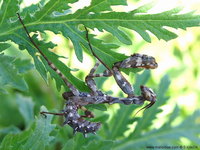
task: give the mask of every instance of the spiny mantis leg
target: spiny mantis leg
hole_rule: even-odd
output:
[[[99,65],[98,61],[94,66],[90,71],[90,72],[86,77],[85,79],[86,83],[92,92],[91,94],[94,95],[98,95],[98,90],[96,86],[95,81],[94,82],[92,75],[93,77],[94,72],[95,72]]]
[[[108,77],[114,75],[114,77],[117,83],[124,93],[128,94],[128,97],[130,97],[134,95],[133,93],[133,89],[129,82],[125,79],[121,73],[118,68],[114,67],[116,68],[111,69],[95,54],[93,49],[90,43],[88,32],[87,28],[85,26],[86,34],[86,38],[88,42],[88,44],[93,55],[108,69],[102,74],[98,74],[90,76],[90,79],[93,80],[92,78],[97,77],[103,77],[101,76]],[[92,82],[91,80],[90,82]]]
[[[112,72],[110,68],[100,59],[98,57],[94,52],[90,43],[88,31],[86,27],[84,25],[86,32],[86,38],[88,42],[89,47],[92,53],[99,61],[100,62],[109,70],[103,74],[94,74],[94,73],[99,65],[99,63],[97,62],[94,67],[91,71],[89,75],[86,78],[86,82],[89,87],[92,91],[92,95],[100,95],[98,94],[102,95],[102,92],[97,90],[96,84],[95,83],[93,79],[95,77],[102,77],[100,76],[108,77],[112,75]]]
[[[88,110],[84,107],[82,106],[80,109],[84,111],[85,115],[80,116],[82,117],[89,118],[94,118],[94,114]],[[43,115],[46,117],[46,114],[56,115],[59,116],[63,116],[67,114],[63,113],[58,113],[50,112],[46,112],[43,111],[39,113]]]
[[[86,118],[94,118],[94,114],[86,108],[82,106],[81,107],[80,109],[84,111],[85,115],[81,115],[82,119],[83,117]]]
[[[128,94],[128,97],[132,97],[133,95],[133,90],[131,85],[130,84],[124,77],[121,73],[119,69],[120,68],[141,68],[150,69],[154,69],[158,66],[155,60],[152,56],[148,56],[143,54],[133,54],[128,58],[120,62],[115,63],[112,69],[113,71],[113,75],[117,83],[123,91],[124,93]]]
[[[64,113],[59,113],[47,112],[42,111],[42,112],[39,113],[45,116],[46,119],[46,114],[56,115],[60,116],[64,116],[66,114]]]
[[[108,70],[106,70],[102,73],[98,74],[94,74],[95,71],[99,64],[100,63],[96,63],[94,68],[91,71],[93,72],[89,74],[86,78],[86,82],[87,84],[90,88],[94,94],[94,95],[98,95],[98,91],[95,83],[93,79],[93,78],[98,77],[109,77],[113,75],[114,75],[114,77],[116,81],[119,86],[123,91],[124,93],[128,94],[128,97],[132,97],[134,95],[133,93],[133,89],[129,82],[127,81],[118,69],[117,67],[113,68],[113,73]]]
[[[122,74],[117,67],[113,67],[113,75],[115,79],[115,80],[120,88],[123,89],[121,90],[129,96],[127,97],[132,97],[134,96],[133,92],[134,94],[134,90],[131,85]]]
[[[100,58],[95,54],[91,44],[90,43],[88,31],[88,30],[84,25],[84,27],[86,31],[86,39],[88,42],[88,44],[92,54],[96,57],[99,61],[100,62],[111,72],[113,72],[111,70]]]
[[[92,91],[91,95],[102,95],[102,92],[97,89],[95,81],[92,79],[95,77],[107,77],[113,75],[108,72],[104,72],[103,74],[94,74],[99,65],[99,62],[96,62],[95,66],[91,69],[90,73],[87,75],[85,79],[86,83],[91,90]]]
[[[19,20],[23,27],[30,41],[39,52],[44,58],[47,62],[50,67],[58,74],[67,86],[71,91],[73,94],[78,96],[79,95],[79,91],[71,84],[61,72],[59,69],[57,69],[55,65],[49,60],[48,59],[44,54],[42,51],[33,40],[29,34],[29,33],[19,14],[18,12],[17,15],[19,19]]]
[[[143,54],[133,54],[128,58],[120,62],[115,63],[112,69],[113,71],[113,76],[114,76],[117,83],[121,88],[124,92],[124,93],[128,94],[128,98],[129,97],[133,96],[133,91],[132,87],[128,81],[127,81],[121,73],[119,69],[120,68],[138,68],[153,69],[157,67],[157,64],[155,60],[152,56],[148,56]]]
[[[88,44],[93,55],[105,66],[108,70],[107,70],[102,74],[98,74],[90,76],[90,80],[92,80],[89,82],[92,82],[93,79],[92,78],[96,77],[100,77],[105,76],[103,77],[108,77],[113,75],[117,83],[124,93],[128,94],[128,97],[130,97],[134,95],[133,93],[133,89],[129,82],[127,81],[121,73],[122,72],[119,72],[118,68],[114,67],[116,68],[111,69],[95,54],[90,43],[89,37],[88,35],[88,31],[86,27],[85,26],[86,34],[86,38],[88,42]]]
[[[141,96],[134,96],[126,98],[117,98],[115,99],[111,102],[109,103],[122,103],[127,105],[134,104],[143,104],[144,102],[144,101],[148,100],[146,101],[150,101],[150,103],[140,109],[135,113],[134,118],[141,110],[145,110],[151,107],[152,106],[153,106],[156,101],[156,95],[152,90],[152,89],[145,86],[140,86],[141,90],[142,91]]]

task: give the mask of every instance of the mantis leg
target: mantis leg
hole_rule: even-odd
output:
[[[100,74],[95,74],[95,72],[97,69],[99,65],[99,62],[97,62],[93,68],[92,68],[90,72],[86,77],[85,79],[86,83],[91,90],[92,91],[92,95],[102,95],[102,92],[98,90],[95,82],[93,78],[98,77],[108,77],[112,75],[112,73],[106,70],[107,71],[103,71],[105,72]]]

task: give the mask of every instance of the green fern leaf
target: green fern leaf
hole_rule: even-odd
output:
[[[0,43],[0,52],[10,47],[10,44],[4,43]]]
[[[37,120],[36,118],[35,124],[34,124],[27,130],[21,133],[17,134],[8,134],[1,143],[0,150],[26,150],[31,148],[31,150],[34,150],[45,149],[45,145],[46,147],[52,141],[54,137],[49,135],[55,127],[56,126],[51,124],[52,118],[54,116],[48,116],[45,118],[44,116],[40,116]],[[44,109],[41,111],[46,111],[46,109],[45,108],[41,108]]]
[[[157,14],[149,14],[148,12],[152,7],[152,5],[145,5],[135,10],[128,12],[113,12],[111,6],[118,5],[126,5],[126,0],[102,0],[104,1],[93,0],[90,5],[78,10],[74,13],[70,13],[71,7],[67,4],[76,2],[76,0],[71,0],[67,2],[60,0],[55,1],[41,1],[39,4],[25,8],[21,13],[24,19],[24,21],[29,31],[32,32],[49,30],[57,34],[61,33],[72,41],[77,58],[82,62],[83,58],[82,47],[89,49],[88,44],[85,37],[85,33],[79,30],[78,25],[82,24],[91,29],[97,28],[100,31],[106,30],[116,37],[122,42],[126,44],[131,44],[131,40],[123,31],[121,27],[136,31],[138,33],[147,41],[151,41],[148,31],[154,34],[159,39],[169,40],[175,38],[177,35],[163,27],[168,27],[185,29],[188,27],[198,26],[200,21],[200,16],[192,13],[181,14],[179,8],[174,9]],[[2,2],[0,13],[1,22],[0,23],[0,42],[4,42],[10,40],[14,42],[20,46],[20,49],[27,49],[30,55],[33,57],[36,68],[45,80],[47,77],[46,72],[47,64],[43,65],[42,63],[35,54],[37,51],[28,40],[20,23],[17,18],[16,13],[19,10],[18,5],[18,1],[12,2],[8,0]],[[118,46],[111,44],[105,44],[101,41],[93,38],[93,35],[90,35],[91,42],[95,52],[110,68],[114,62],[120,61],[128,57],[110,50]],[[80,81],[71,75],[69,70],[64,73],[68,80],[81,90],[89,91],[84,84],[85,83]],[[47,69],[50,73],[52,77],[56,79],[58,89],[60,89],[62,82],[54,75],[50,69]],[[57,65],[58,69],[63,70],[62,68],[66,68],[63,63],[59,65]],[[49,60],[53,59],[47,56]],[[28,13],[30,9],[32,13]],[[12,8],[12,12],[11,10],[7,8]]]
[[[22,91],[26,91],[27,90],[27,86],[22,76],[18,71],[17,65],[16,67],[14,63],[14,58],[9,56],[3,55],[5,54],[0,54],[0,82],[2,85],[0,88],[0,89],[5,90],[5,87],[8,86],[12,86],[12,87]],[[4,89],[2,88],[3,86],[4,88]]]
[[[105,141],[103,140],[99,142],[97,141],[92,141],[86,146],[84,146],[84,150],[92,150],[96,149],[100,150],[111,149],[113,148],[114,142],[112,141]]]
[[[16,97],[16,100],[18,107],[19,110],[24,119],[26,126],[28,126],[34,119],[34,114],[33,110],[34,108],[34,104],[32,100],[33,99],[28,98],[18,94]]]
[[[171,125],[163,126],[159,129],[156,129],[148,132],[144,134],[140,137],[136,137],[135,139],[129,140],[127,139],[115,148],[117,150],[136,149],[144,149],[148,147],[146,146],[160,146],[167,145],[174,146],[181,145],[183,146],[184,145],[178,142],[180,142],[180,138],[183,137],[187,138],[190,141],[194,143],[194,145],[199,145],[200,143],[198,136],[200,132],[199,126],[200,124],[199,120],[200,112],[198,111],[197,111],[191,116],[190,116],[187,118],[180,124],[176,126],[175,127]]]

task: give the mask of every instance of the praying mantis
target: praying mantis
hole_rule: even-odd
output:
[[[41,55],[47,62],[50,67],[57,73],[67,86],[71,90],[68,92],[64,92],[62,95],[66,101],[64,110],[60,113],[46,112],[39,112],[44,115],[49,114],[62,116],[65,118],[64,125],[68,125],[72,127],[74,134],[77,132],[84,133],[82,134],[86,137],[89,132],[95,134],[97,130],[101,127],[101,122],[93,122],[83,119],[86,118],[93,118],[94,114],[90,111],[83,107],[90,104],[100,104],[104,103],[111,104],[118,103],[127,105],[136,104],[142,105],[145,101],[149,101],[150,103],[141,109],[146,109],[152,106],[156,101],[156,95],[151,88],[149,88],[143,85],[140,86],[141,91],[141,95],[138,96],[134,95],[134,91],[131,85],[122,74],[120,71],[120,68],[138,68],[153,69],[158,66],[155,59],[151,56],[144,55],[140,54],[134,54],[122,61],[114,63],[112,68],[109,68],[94,52],[90,43],[88,35],[88,31],[85,26],[86,34],[86,38],[91,51],[94,56],[99,60],[90,71],[90,73],[86,76],[85,81],[86,84],[92,92],[84,92],[80,91],[71,83],[67,79],[59,69],[46,57],[42,51],[36,44],[29,34],[28,30],[20,17],[19,13],[17,13],[18,18],[24,29],[30,41],[38,51]],[[113,76],[116,82],[121,89],[128,97],[114,97],[106,94],[97,88],[96,84],[94,80],[95,77],[103,77],[101,76],[108,77]],[[107,69],[103,73],[99,74],[95,74],[95,72],[101,62]],[[79,115],[78,110],[80,109],[84,111],[84,115]]]

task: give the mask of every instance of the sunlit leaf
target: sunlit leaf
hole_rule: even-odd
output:
[[[1,84],[11,86],[14,88],[24,91],[27,90],[27,86],[21,74],[18,73],[18,68],[17,70],[15,64],[13,64],[14,60],[14,58],[9,56],[3,55],[5,54],[0,54],[0,80]]]
[[[10,44],[6,43],[0,43],[0,52],[10,47]]]

